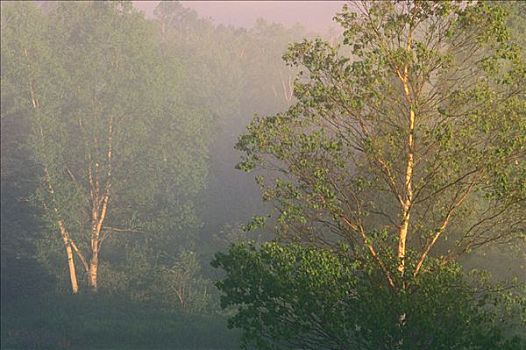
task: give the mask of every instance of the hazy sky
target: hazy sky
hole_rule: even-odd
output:
[[[253,26],[257,18],[263,18],[271,22],[276,22],[291,25],[298,23],[302,25],[309,30],[319,32],[325,32],[331,27],[338,28],[338,25],[331,20],[337,12],[341,9],[345,1],[180,1],[187,7],[196,10],[200,17],[209,17],[213,19],[215,23],[247,27]],[[133,1],[134,5],[141,10],[150,15],[159,1]]]

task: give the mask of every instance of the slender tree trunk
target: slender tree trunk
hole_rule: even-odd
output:
[[[71,239],[69,233],[66,228],[64,221],[59,218],[58,223],[60,234],[63,240],[66,252],[69,273],[72,292],[72,294],[78,294],[78,283],[75,264],[73,253],[72,244],[74,244]],[[49,180],[49,174],[46,167],[44,169],[45,173],[48,184],[48,188],[52,196],[54,191]],[[57,207],[53,208],[55,213],[58,213]]]
[[[66,251],[68,264],[69,273],[71,285],[72,293],[77,295],[78,291],[78,284],[75,265],[72,248],[68,241],[66,237],[63,236],[64,243]]]
[[[92,256],[90,260],[89,270],[88,275],[88,283],[89,287],[92,292],[97,292],[98,288],[97,279],[98,274],[99,256],[99,252],[98,250],[94,250],[93,252],[92,250]]]
[[[414,156],[415,149],[414,140],[414,133],[416,120],[416,116],[410,88],[409,75],[409,65],[405,64],[403,71],[397,70],[397,74],[402,84],[406,101],[409,107],[408,124],[407,153],[407,160],[405,172],[405,180],[404,182],[405,196],[402,207],[402,218],[399,229],[398,261],[399,260],[398,270],[403,277],[405,271],[406,249],[407,238],[409,229],[410,213],[413,200],[413,186]],[[406,52],[410,53],[412,49],[412,29],[409,30]]]
[[[92,178],[91,165],[88,171],[88,178],[90,185],[90,189],[92,200],[91,243],[91,255],[88,274],[88,285],[92,292],[97,292],[98,288],[97,282],[99,261],[99,255],[101,244],[103,239],[101,236],[102,230],[107,214],[110,197],[110,193],[112,177],[112,145],[113,123],[113,118],[110,118],[108,133],[108,146],[107,157],[108,165],[106,177],[106,181],[103,192],[101,193],[100,173],[96,162],[95,175],[95,179]]]
[[[97,292],[98,288],[97,282],[98,268],[99,263],[100,235],[100,229],[102,225],[102,220],[105,218],[99,218],[99,212],[98,208],[94,208],[92,212],[92,225],[91,240],[90,245],[91,255],[89,263],[88,278],[88,286],[92,292]]]
[[[411,206],[413,199],[413,190],[412,186],[414,166],[414,140],[413,136],[415,123],[415,114],[412,106],[410,107],[409,134],[407,143],[408,151],[406,168],[405,179],[405,189],[406,195],[402,209],[402,219],[399,231],[399,240],[398,253],[399,263],[398,270],[403,276],[405,269],[406,245],[409,228]],[[408,93],[407,83],[403,83],[407,93]]]
[[[406,245],[409,228],[411,206],[413,199],[413,191],[412,187],[414,166],[414,141],[413,137],[415,120],[415,114],[412,106],[410,109],[410,118],[409,125],[410,123],[409,134],[407,143],[408,151],[405,178],[405,199],[402,208],[402,218],[399,229],[399,236],[398,255],[399,263],[398,270],[403,276],[405,269]],[[404,87],[406,87],[408,83],[404,83]]]
[[[399,261],[398,271],[403,275],[405,268],[406,246],[407,236],[408,232],[409,224],[410,213],[408,211],[404,210],[402,222],[400,226],[399,233],[398,257]]]
[[[72,291],[73,295],[78,293],[78,284],[75,267],[73,254],[71,246],[69,245],[70,244],[66,245],[66,249],[70,278]]]
[[[72,292],[73,294],[77,294],[79,289],[76,271],[74,258],[72,248],[72,242],[63,220],[59,218],[58,222],[60,233],[64,243],[68,263],[68,267],[69,273]],[[30,94],[32,106],[35,111],[39,109],[39,102],[37,98],[34,90],[33,81],[29,81]],[[45,178],[48,186],[48,190],[51,196],[55,195],[54,194],[54,190],[52,185],[50,179],[49,173],[46,166],[44,168]],[[28,50],[24,48],[24,56],[28,59]],[[44,138],[42,128],[40,128],[40,133],[42,138]],[[53,211],[58,214],[58,209],[55,207],[53,207]],[[45,209],[48,210],[48,207],[44,204]]]
[[[92,292],[97,292],[98,287],[97,282],[99,259],[99,255],[101,243],[101,237],[102,227],[106,216],[109,199],[109,194],[106,193],[102,199],[102,205],[100,211],[97,205],[92,210],[92,216],[91,247],[91,256],[89,264],[88,277],[88,284]]]
[[[63,220],[59,220],[58,222],[61,236],[63,240],[66,251],[70,279],[72,291],[73,295],[78,293],[78,284],[75,263],[73,254],[72,243],[70,237]],[[56,207],[55,210],[56,212]]]

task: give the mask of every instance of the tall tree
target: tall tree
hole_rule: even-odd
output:
[[[512,239],[525,234],[526,165],[524,160],[526,139],[525,67],[518,47],[510,42],[503,9],[484,2],[469,3],[404,1],[353,3],[352,10],[346,6],[336,19],[345,29],[343,46],[335,46],[321,40],[306,41],[293,45],[285,58],[289,64],[302,68],[293,90],[298,101],[285,113],[254,120],[247,134],[241,137],[238,147],[247,153],[242,169],[264,168],[274,171],[270,177],[258,179],[263,191],[263,198],[276,204],[278,233],[281,238],[332,246],[343,240],[351,246],[357,259],[363,251],[375,260],[389,286],[394,289],[403,289],[426,268],[426,262],[432,251],[446,260],[491,242]]]
[[[101,247],[105,240],[120,232],[183,232],[198,224],[192,200],[203,186],[206,175],[204,163],[206,151],[204,114],[187,106],[177,91],[178,74],[168,74],[162,69],[178,70],[178,65],[171,67],[162,64],[151,28],[141,15],[127,2],[98,3],[100,2],[59,4],[47,17],[32,5],[12,4],[3,11],[3,43],[6,37],[6,47],[2,49],[2,85],[9,86],[18,100],[20,108],[31,114],[33,129],[30,145],[41,171],[41,185],[36,195],[37,202],[45,209],[45,218],[52,228],[58,230],[66,252],[72,291],[78,293],[77,262],[86,273],[88,285],[93,292],[97,290]],[[36,21],[27,14],[37,17]]]

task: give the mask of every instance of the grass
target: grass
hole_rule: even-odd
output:
[[[1,320],[1,349],[10,349],[109,349],[113,350],[124,349],[207,349],[239,349],[239,333],[226,328],[226,317],[218,313],[208,314],[186,314],[176,310],[152,304],[130,302],[113,297],[97,296],[63,296],[38,299],[20,299],[13,302],[2,301]]]

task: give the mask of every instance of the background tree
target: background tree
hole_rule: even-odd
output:
[[[11,296],[25,294],[43,284],[48,277],[34,257],[35,251],[35,239],[39,237],[42,226],[42,221],[38,220],[35,208],[29,205],[29,197],[36,190],[37,177],[35,173],[35,165],[30,150],[26,145],[31,128],[31,121],[27,114],[17,111],[15,95],[13,89],[6,81],[2,79],[1,100],[1,160],[1,203],[0,207],[1,217],[1,276],[2,300],[8,300]],[[2,16],[2,46],[8,45],[8,29]],[[34,25],[38,25],[38,19],[33,11],[27,11],[25,15]],[[7,67],[3,63],[1,67],[3,78]],[[5,48],[2,52],[2,60],[8,63],[4,58],[6,54]],[[14,20],[22,20],[21,17]]]
[[[20,36],[14,40],[9,52],[26,58],[27,71],[5,69],[5,80],[19,82],[18,96],[33,114],[32,150],[42,170],[42,184],[36,198],[44,207],[49,225],[59,231],[67,254],[72,289],[75,294],[78,289],[75,261],[79,262],[87,274],[88,286],[96,291],[100,252],[103,242],[115,234],[126,232],[184,232],[197,225],[192,201],[203,186],[206,173],[204,158],[206,151],[206,123],[199,119],[205,115],[185,104],[175,94],[178,74],[167,74],[168,66],[172,71],[177,68],[173,61],[163,66],[149,26],[133,9],[129,3],[79,3],[74,5],[59,4],[48,20],[61,30],[50,32],[44,21],[42,28],[29,27],[38,34],[27,40]],[[191,152],[185,151],[183,146],[192,145]]]
[[[225,314],[218,308],[218,293],[209,280],[218,273],[208,265],[213,253],[235,240],[248,238],[239,226],[262,208],[252,181],[233,168],[239,156],[232,146],[254,113],[272,113],[289,104],[271,76],[287,78],[293,73],[279,58],[287,43],[303,36],[301,29],[260,22],[256,28],[239,28],[217,25],[174,2],[175,14],[163,18],[168,21],[163,30],[160,20],[143,18],[126,3],[105,4],[44,2],[2,2],[2,295],[2,347],[20,348],[80,346],[89,347],[236,347],[238,331],[227,332]],[[102,226],[103,241],[97,268],[98,296],[82,295],[69,298],[70,283],[65,242],[60,238],[56,215],[49,215],[42,204],[55,203],[63,215],[71,238],[88,263],[91,257],[91,204],[83,199],[89,191],[88,168],[83,158],[89,154],[98,159],[102,183],[105,179],[109,110],[130,113],[114,128],[112,184],[106,217]],[[80,291],[88,281],[84,265],[72,247],[71,254]],[[43,169],[46,163],[54,177],[54,198],[48,194]],[[40,113],[33,109],[27,77],[32,76]],[[36,137],[39,125],[43,125],[45,140]],[[81,185],[77,186],[63,165],[67,167]],[[85,138],[81,138],[80,119],[84,122]],[[116,73],[111,70],[116,58],[118,63]],[[137,23],[129,35],[122,34]],[[27,57],[20,53],[29,48]]]
[[[200,250],[201,260],[208,262],[218,248],[217,241],[210,241],[211,233],[221,241],[225,240],[221,232],[236,230],[254,214],[262,211],[262,205],[258,198],[257,188],[251,180],[234,169],[241,153],[232,150],[232,146],[248,124],[254,114],[274,113],[288,107],[292,102],[291,92],[294,70],[280,59],[290,41],[302,39],[308,33],[299,26],[291,28],[259,20],[253,28],[238,28],[215,24],[210,20],[201,18],[178,2],[162,1],[154,11],[164,57],[178,57],[189,74],[183,80],[186,97],[191,103],[208,111],[214,118],[214,130],[210,137],[209,168],[210,173],[206,190],[201,198],[202,217],[206,219],[199,236],[207,248]]]

